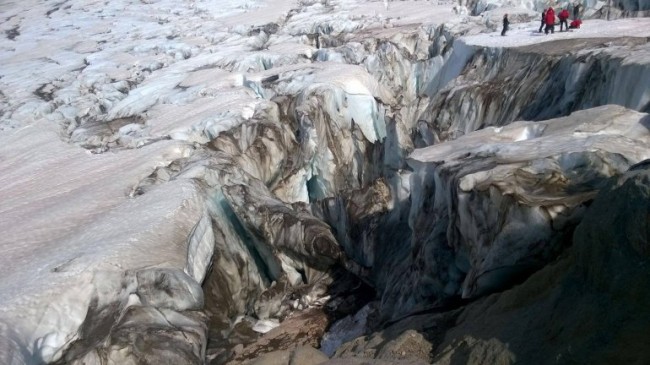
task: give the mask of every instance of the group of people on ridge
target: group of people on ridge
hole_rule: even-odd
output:
[[[560,11],[557,17],[560,19],[560,32],[562,32],[564,28],[568,31],[568,29],[573,29],[580,28],[582,22],[579,18],[581,4],[578,3],[573,6],[573,20],[569,26],[568,22],[569,16],[569,11],[565,8]],[[550,7],[542,12],[541,24],[538,32],[541,33],[544,27],[545,34],[548,34],[549,32],[554,33],[556,14],[554,8]],[[503,29],[500,35],[505,36],[510,24],[507,13],[503,18]]]
[[[579,18],[580,10],[581,5],[579,3],[574,5],[573,10],[573,20],[569,26],[568,21],[570,15],[566,8],[562,9],[558,15],[560,22],[560,31],[562,32],[564,27],[566,30],[580,28],[582,22]],[[541,24],[539,30],[540,34],[543,28],[546,35],[550,32],[554,34],[555,20],[555,11],[551,6],[549,8],[543,11],[542,14]]]

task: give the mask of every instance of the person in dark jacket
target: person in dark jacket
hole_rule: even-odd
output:
[[[509,25],[508,14],[506,13],[503,18],[503,29],[501,33],[502,36],[504,36],[506,35],[506,31],[509,30]]]
[[[573,11],[573,16],[574,20],[577,19],[579,19],[580,9],[581,6],[580,3],[576,3],[574,6]]]
[[[545,34],[548,34],[549,30],[552,34],[554,34],[555,14],[555,12],[553,8],[549,7],[546,13],[546,20],[545,18],[546,23]]]
[[[565,8],[559,13],[560,27],[560,32],[564,31],[563,30],[563,25],[568,32],[569,26],[567,21],[569,17],[569,13],[567,9]]]
[[[541,33],[544,26],[545,26],[546,20],[546,9],[544,9],[542,13],[541,24],[539,29],[539,33]]]

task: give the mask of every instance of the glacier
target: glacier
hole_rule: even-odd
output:
[[[549,291],[577,280],[596,281],[617,309],[615,294],[633,301],[628,291],[616,294],[601,273],[588,271],[590,263],[601,259],[588,251],[586,224],[594,225],[599,193],[635,180],[644,185],[650,117],[650,18],[644,18],[649,2],[618,1],[610,23],[603,19],[606,3],[584,0],[586,20],[581,30],[545,36],[535,32],[543,2],[484,2],[331,0],[81,1],[29,1],[0,3],[3,37],[0,41],[0,237],[0,362],[8,364],[216,364],[266,360],[263,351],[288,350],[277,358],[297,358],[301,352],[287,348],[251,350],[259,338],[272,344],[296,314],[321,309],[332,317],[311,323],[333,363],[371,358],[374,363],[446,363],[470,353],[488,363],[496,356],[507,363],[517,357],[498,342],[472,338],[472,325],[494,327],[510,304],[531,311],[523,297],[531,285]],[[507,334],[520,359],[531,360],[532,347]],[[507,11],[515,20],[507,37],[498,36],[500,17]],[[430,337],[422,326],[430,322],[448,332]],[[549,346],[558,359],[572,355],[568,349]],[[463,311],[455,325],[445,314]],[[591,342],[577,346],[581,355],[590,351]],[[584,298],[562,294],[586,307]],[[624,260],[645,260],[626,252]],[[632,248],[643,253],[643,243],[632,243]],[[603,273],[617,269],[602,262]],[[549,287],[537,281],[551,275]],[[502,338],[482,326],[479,332]],[[539,304],[556,300],[539,295]],[[285,339],[282,346],[295,346],[295,341]],[[629,333],[647,328],[627,326]]]

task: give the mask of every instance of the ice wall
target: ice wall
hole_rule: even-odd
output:
[[[529,157],[531,161],[509,161],[518,150],[497,143],[529,143],[528,147],[546,146],[545,134],[579,139],[588,145],[602,143],[593,130],[579,130],[569,118],[572,129],[538,129],[526,123],[464,139],[487,149],[468,150],[472,161],[458,155],[453,162],[440,155],[407,164],[405,159],[413,149],[456,138],[485,126],[502,126],[529,112],[536,120],[567,114],[577,109],[613,102],[646,111],[647,47],[634,40],[579,43],[564,49],[577,55],[548,54],[543,46],[508,51],[484,42],[491,36],[483,18],[454,15],[450,4],[404,0],[387,9],[378,1],[293,2],[289,1],[121,2],[104,3],[72,0],[62,4],[33,0],[0,5],[6,20],[0,26],[6,37],[0,45],[0,187],[4,202],[0,212],[3,281],[0,285],[0,354],[3,363],[136,363],[144,359],[153,363],[223,363],[239,338],[235,329],[260,320],[276,320],[295,310],[322,304],[336,271],[345,268],[381,291],[385,313],[403,314],[460,295],[471,297],[500,288],[509,276],[538,266],[557,251],[555,231],[542,227],[551,215],[560,232],[567,232],[599,181],[642,157],[614,143],[601,151],[582,150]],[[640,115],[612,107],[602,113],[621,123],[603,126],[607,139],[619,132],[629,137],[632,148],[646,140],[642,129],[635,136],[619,127]],[[524,244],[507,260],[501,255],[517,238],[519,227],[537,223],[537,238],[555,243],[535,250]],[[541,91],[531,87],[521,91],[528,99],[507,94],[508,87],[531,79],[559,101],[549,106],[534,103]],[[570,210],[546,202],[568,197],[536,193],[536,187],[580,190]],[[497,214],[496,202],[510,208],[490,233],[495,246],[485,248],[484,226]],[[538,181],[550,171],[559,181]],[[587,178],[569,175],[579,167]],[[474,34],[480,38],[458,40],[457,36]],[[510,151],[505,164],[497,152]],[[626,22],[630,30],[646,23]],[[447,155],[450,144],[436,146]]]
[[[500,126],[518,118],[540,120],[568,114],[573,111],[608,104],[617,104],[637,110],[648,111],[650,99],[647,86],[650,81],[649,67],[646,61],[649,50],[647,43],[641,38],[628,38],[603,42],[599,39],[569,40],[556,41],[549,44],[532,45],[516,48],[480,48],[466,67],[466,72],[438,94],[420,116],[419,130],[424,140],[448,140],[487,126]],[[580,47],[581,51],[571,54],[566,53],[567,48]],[[466,42],[475,42],[470,36]]]
[[[395,272],[400,272],[388,284],[382,300],[386,315],[394,319],[407,312],[443,306],[456,296],[473,298],[508,286],[544,265],[570,243],[573,228],[579,222],[587,204],[608,179],[625,171],[633,164],[650,157],[641,147],[650,136],[646,127],[648,115],[613,106],[605,106],[574,113],[570,116],[541,122],[516,122],[500,128],[489,127],[448,142],[414,151],[409,162],[415,170],[411,184],[412,203],[409,219],[413,232],[411,255]]]
[[[518,184],[544,184],[533,181],[550,173],[564,175],[579,167],[582,175],[591,175],[587,171],[606,171],[576,184],[591,186],[591,193],[580,194],[571,187],[572,203],[554,203],[560,198],[543,195],[530,202],[528,197],[523,199],[534,207],[510,210],[510,204],[516,204],[514,183],[509,183],[508,194],[484,185],[482,194],[460,193],[456,174],[472,176],[462,180],[463,188],[473,190],[476,178],[483,175],[472,170],[473,156],[463,158],[459,170],[409,163],[416,173],[400,170],[403,166],[395,157],[413,149],[452,140],[490,126],[502,126],[523,118],[538,120],[567,115],[577,110],[614,103],[642,111],[647,109],[646,46],[643,38],[608,39],[603,42],[602,33],[570,34],[560,41],[546,39],[540,45],[522,28],[521,33],[504,42],[496,42],[489,33],[454,40],[454,49],[460,49],[459,58],[471,58],[462,70],[429,99],[424,91],[417,98],[416,107],[409,109],[407,87],[384,81],[392,89],[405,90],[401,101],[406,103],[388,129],[395,128],[395,140],[387,139],[385,147],[399,146],[392,160],[384,160],[385,166],[397,168],[384,170],[384,180],[376,180],[372,185],[319,202],[318,212],[335,230],[336,237],[354,263],[349,268],[382,291],[384,315],[392,320],[407,312],[454,305],[460,296],[473,297],[506,287],[541,267],[563,249],[584,209],[579,201],[589,201],[598,190],[599,182],[625,171],[630,162],[616,154],[575,151],[542,162],[520,161],[520,165],[500,168],[490,172],[490,178],[515,178]],[[456,237],[459,228],[479,246],[491,242],[513,250],[511,262],[502,261],[507,255],[480,250],[476,258],[471,258],[468,247],[449,242],[466,239]],[[541,131],[532,124],[506,137],[518,142],[537,138]],[[517,235],[534,237],[539,246],[533,254],[528,249],[512,247]],[[381,69],[380,80],[390,80],[393,64],[403,65],[409,61],[403,58]],[[440,160],[449,163],[445,157],[460,146],[460,141],[441,152]],[[503,233],[487,233],[488,227],[504,224]],[[484,260],[489,268],[475,270],[470,268],[480,260]],[[495,152],[486,146],[485,152],[477,152],[477,157],[486,158]],[[453,215],[470,214],[467,218],[455,222]],[[480,145],[484,135],[469,144]],[[634,34],[633,28],[626,29],[623,34]],[[440,70],[459,65],[448,63]],[[527,232],[523,227],[541,227]],[[513,173],[510,169],[520,169],[527,172]],[[590,117],[575,117],[585,121],[594,114],[585,114]],[[422,242],[448,242],[429,245]],[[577,138],[567,131],[568,139]],[[427,85],[436,85],[433,77]],[[609,105],[605,110],[619,110]],[[433,42],[444,42],[443,36]],[[474,213],[484,208],[487,213]],[[402,287],[403,282],[414,283]],[[445,205],[434,209],[435,204]]]
[[[624,175],[610,179],[590,206],[573,237],[573,245],[560,259],[537,273],[524,283],[504,293],[479,300],[471,304],[458,316],[459,320],[447,333],[435,352],[434,364],[449,364],[458,356],[481,356],[486,352],[506,363],[533,363],[540,361],[539,354],[541,350],[550,357],[562,360],[570,358],[592,363],[625,362],[629,354],[628,349],[634,347],[634,357],[643,361],[650,358],[644,344],[633,335],[647,332],[649,327],[646,292],[639,289],[647,286],[647,244],[647,222],[645,218],[648,206],[648,160],[632,167]],[[547,333],[558,334],[553,340],[545,339]],[[603,334],[614,339],[605,343],[601,341]],[[530,336],[525,334],[531,334],[537,339],[532,346]],[[567,326],[575,330],[565,332]]]

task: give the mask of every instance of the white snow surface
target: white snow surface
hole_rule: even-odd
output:
[[[650,18],[629,18],[613,21],[609,21],[597,19],[585,20],[580,29],[573,29],[563,32],[559,32],[559,26],[555,26],[555,34],[547,34],[538,32],[540,24],[540,20],[522,23],[510,23],[510,29],[504,37],[500,35],[501,30],[500,26],[497,32],[485,33],[463,37],[462,41],[469,45],[488,47],[518,47],[552,41],[585,38],[637,37],[646,37],[650,36]],[[508,11],[502,9],[501,12]]]
[[[620,154],[627,157],[634,163],[650,158],[650,151],[639,146],[646,145],[650,137],[647,125],[648,115],[613,105],[607,105],[577,112],[567,117],[557,118],[539,122],[517,121],[502,127],[488,127],[460,137],[455,140],[415,150],[409,157],[414,160],[425,162],[434,162],[452,164],[462,164],[469,156],[494,157],[500,164],[534,160],[564,153],[601,150]],[[471,190],[477,182],[472,179],[479,175],[484,179],[490,173],[478,173],[460,182],[460,188],[465,191]]]
[[[369,140],[381,139],[386,132],[377,128],[374,98],[390,102],[390,97],[363,68],[329,61],[313,65],[306,62],[317,50],[305,37],[326,25],[334,33],[346,31],[371,31],[387,38],[399,35],[400,28],[443,23],[466,24],[468,17],[454,14],[451,4],[432,1],[398,1],[385,6],[383,1],[355,0],[330,1],[328,6],[307,1],[288,18],[289,10],[299,8],[295,0],[222,0],[188,1],[168,0],[70,0],[59,3],[42,0],[1,1],[0,6],[0,83],[0,275],[0,329],[11,328],[12,332],[0,331],[0,342],[21,342],[37,361],[54,361],[73,340],[84,318],[93,292],[111,292],[122,272],[153,267],[183,270],[200,285],[212,253],[202,242],[208,242],[205,198],[191,178],[172,180],[136,195],[139,184],[152,172],[192,153],[192,142],[205,142],[223,131],[246,122],[269,95],[262,95],[254,86],[271,69],[302,74],[285,88],[299,90],[326,84],[365,102],[345,112],[362,124],[361,130]],[[489,46],[516,46],[569,37],[650,36],[650,19],[628,19],[604,24],[598,21],[586,21],[580,30],[546,37],[530,32],[538,23],[516,24],[506,38],[487,33],[463,38],[467,44]],[[100,138],[91,130],[94,122],[104,123],[119,120],[111,135]],[[248,31],[271,22],[285,25],[281,34],[250,33]],[[4,345],[0,346],[0,359],[21,364],[19,357]]]
[[[0,171],[0,195],[3,201],[0,210],[0,250],[3,254],[0,269],[0,319],[18,333],[17,341],[34,344],[31,350],[44,360],[52,359],[59,348],[73,340],[78,326],[83,322],[91,298],[95,292],[111,292],[119,282],[119,273],[139,268],[156,267],[184,270],[188,251],[186,242],[192,229],[204,213],[198,189],[188,180],[167,183],[142,196],[132,197],[133,189],[156,168],[189,153],[188,145],[174,141],[166,141],[136,150],[96,155],[62,142],[47,122],[38,122],[15,131],[5,132],[0,138],[3,149]]]
[[[59,3],[41,0],[0,2],[1,30],[0,51],[0,214],[0,276],[0,360],[9,363],[55,361],[75,338],[94,294],[125,295],[114,299],[130,305],[138,300],[117,288],[122,273],[153,267],[183,270],[200,285],[212,255],[204,195],[190,178],[166,182],[138,195],[138,186],[152,172],[192,153],[191,142],[205,142],[221,132],[246,122],[265,99],[255,87],[268,68],[293,72],[307,66],[304,78],[298,77],[286,87],[297,92],[309,85],[326,84],[365,102],[347,110],[373,141],[385,133],[374,126],[374,98],[391,99],[361,67],[329,63],[309,67],[305,60],[317,50],[303,37],[327,25],[333,33],[374,28],[389,37],[399,33],[399,27],[451,20],[451,6],[425,1],[404,1],[386,11],[381,1],[332,1],[330,7],[314,2],[244,0],[181,1],[171,0],[131,1],[72,0]],[[276,35],[248,33],[252,28],[273,22],[286,26]],[[96,126],[115,121],[107,135],[98,136]],[[33,358],[24,358],[12,344],[27,348]],[[301,9],[288,20],[290,9]]]

